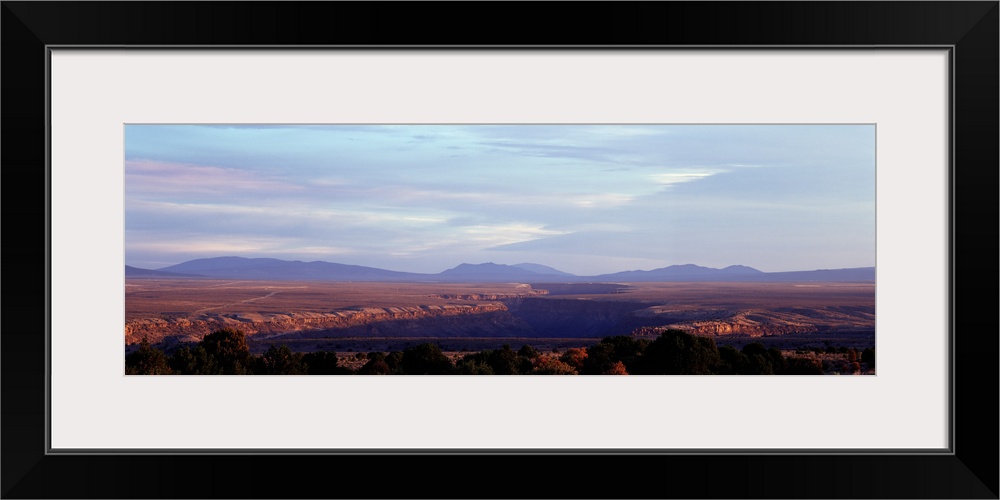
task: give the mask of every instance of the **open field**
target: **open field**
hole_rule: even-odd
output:
[[[387,283],[298,281],[247,281],[204,279],[156,279],[141,278],[126,280],[126,321],[153,317],[190,319],[203,316],[253,314],[261,315],[303,312],[321,313],[371,307],[412,307],[429,305],[476,304],[487,298],[535,295],[540,293],[523,284]]]
[[[245,330],[256,352],[273,343],[285,343],[297,351],[329,350],[362,352],[396,350],[415,339],[433,338],[448,344],[446,351],[473,351],[508,343],[515,348],[527,342],[559,348],[587,345],[604,336],[632,334],[652,338],[669,327],[714,337],[719,345],[740,345],[755,340],[781,349],[829,345],[861,348],[874,346],[875,288],[873,283],[569,283],[540,284],[520,283],[393,283],[254,281],[146,278],[125,280],[125,345],[138,343],[143,337],[165,345],[198,341],[206,334],[225,326]]]

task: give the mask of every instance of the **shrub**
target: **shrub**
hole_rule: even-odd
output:
[[[186,346],[179,349],[170,357],[169,362],[170,366],[175,373],[190,375],[208,375],[221,374],[222,372],[215,359],[211,357],[203,346],[199,345],[192,348]]]
[[[307,353],[302,356],[302,362],[306,368],[306,373],[310,375],[332,375],[347,374],[352,372],[348,368],[338,366],[339,361],[335,352],[321,351],[317,352]]]
[[[483,359],[481,359],[475,355],[466,355],[461,360],[456,363],[455,372],[462,375],[493,375],[494,373],[492,367]]]
[[[148,338],[144,337],[141,342],[138,350],[130,354],[125,357],[126,374],[131,375],[160,375],[171,374],[174,372],[169,365],[167,357],[164,352],[154,348],[149,343]]]
[[[404,350],[402,355],[401,364],[404,373],[412,375],[420,375],[427,374],[432,375],[447,374],[453,367],[451,361],[443,353],[437,345],[430,343],[422,343],[412,348]]]
[[[579,372],[583,369],[584,362],[587,357],[587,350],[583,348],[568,348],[560,357],[561,361],[573,367],[573,369]]]
[[[712,338],[692,335],[683,331],[670,329],[664,332],[646,347],[639,361],[638,366],[641,374],[683,374],[687,375],[712,374],[714,369],[720,362],[719,352]]]
[[[616,361],[610,368],[601,373],[603,375],[628,375],[625,365],[620,361]]]
[[[579,373],[574,367],[557,358],[545,356],[536,358],[536,364],[531,373],[539,375],[575,375]]]
[[[205,350],[209,357],[213,358],[217,364],[221,374],[253,374],[253,357],[250,353],[244,332],[236,329],[225,328],[206,335],[200,344]]]
[[[731,346],[723,346],[718,349],[720,357],[720,362],[716,371],[717,374],[731,375],[746,374],[750,372],[750,360],[745,354]]]
[[[867,348],[862,351],[861,356],[861,361],[866,365],[868,369],[875,369],[876,365],[875,348]]]
[[[392,374],[392,370],[383,358],[370,359],[367,363],[358,370],[358,374],[363,375],[388,375]]]
[[[776,351],[778,359],[782,358],[780,352],[775,349],[773,352],[767,349],[759,341],[745,345],[742,350],[742,353],[747,356],[748,364],[744,374],[749,374],[758,375],[765,374],[767,375],[774,374],[776,370],[774,363],[774,356]]]
[[[512,375],[520,373],[520,363],[517,354],[508,345],[504,345],[501,349],[490,351],[486,360],[496,375]]]
[[[611,344],[599,343],[589,347],[586,351],[587,355],[583,362],[581,373],[586,375],[601,374],[611,369],[616,361],[613,357],[614,355],[614,348]]]
[[[786,362],[784,369],[777,373],[780,375],[824,375],[822,363],[818,359],[808,358],[788,358]]]
[[[519,350],[517,354],[519,356],[531,359],[537,358],[540,354],[538,350],[537,350],[531,346],[527,345],[523,345]]]
[[[385,361],[390,368],[394,373],[402,373],[402,361],[403,353],[399,351],[393,351],[386,355]]]
[[[277,346],[271,345],[261,358],[262,369],[259,373],[271,375],[302,375],[307,373],[307,366],[302,362],[303,355],[292,352],[290,348],[286,345]]]

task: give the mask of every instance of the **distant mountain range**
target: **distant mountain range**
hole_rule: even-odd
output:
[[[653,282],[657,281],[736,282],[862,281],[875,282],[875,267],[766,273],[747,266],[735,265],[719,269],[688,264],[670,266],[646,271],[635,270],[592,276],[578,276],[539,264],[527,263],[508,265],[491,263],[463,264],[436,274],[399,272],[370,267],[315,261],[311,262],[291,261],[268,258],[219,257],[193,260],[155,270],[125,266],[125,276],[131,278],[203,277],[212,278],[270,280],[364,281],[501,282],[559,281],[564,282]]]
[[[204,277],[199,275],[184,274],[164,271],[138,268],[126,265],[125,268],[125,277],[133,277],[137,278],[148,277],[157,277],[168,278],[172,277],[176,278],[189,277]]]

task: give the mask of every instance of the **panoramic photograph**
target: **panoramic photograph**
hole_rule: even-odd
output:
[[[407,125],[181,124],[127,124],[124,128],[125,267],[124,371],[125,375],[876,375],[876,178],[874,125],[422,124]]]

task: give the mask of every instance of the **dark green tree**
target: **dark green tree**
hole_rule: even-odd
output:
[[[131,375],[160,375],[171,374],[174,373],[168,363],[168,359],[164,352],[152,347],[148,340],[145,336],[141,342],[138,350],[130,354],[125,357],[126,374]]]
[[[742,352],[731,346],[723,346],[718,348],[720,357],[720,363],[717,369],[717,374],[730,375],[738,375],[750,373],[750,362],[748,357]]]
[[[455,369],[455,373],[461,375],[493,375],[495,374],[492,368],[486,361],[486,357],[480,353],[474,353],[466,355],[456,363]]]
[[[587,355],[583,362],[582,369],[580,373],[586,375],[599,375],[611,369],[617,361],[614,357],[614,345],[603,343],[598,343],[587,348]]]
[[[359,375],[389,375],[393,373],[392,370],[386,362],[384,357],[381,358],[371,359],[357,371]]]
[[[501,349],[494,350],[490,352],[487,358],[487,362],[496,375],[512,375],[519,374],[521,369],[521,365],[519,361],[517,353],[510,348],[510,346],[505,344]]]
[[[583,348],[575,347],[573,348],[569,348],[559,356],[560,361],[572,367],[578,372],[582,370],[587,356],[587,349]]]
[[[260,357],[262,368],[258,373],[270,375],[302,375],[307,373],[307,368],[302,359],[302,355],[294,352],[286,345],[283,344],[279,346],[271,345],[265,353]]]
[[[356,372],[361,375],[387,375],[392,374],[392,370],[386,362],[387,355],[382,352],[374,351],[368,353],[366,357],[368,361]]]
[[[871,370],[875,369],[876,365],[875,348],[867,348],[862,351],[861,356],[861,361]]]
[[[539,351],[533,347],[528,345],[524,345],[517,351],[518,359],[518,372],[521,374],[526,374],[531,373],[534,368],[534,362],[542,355]]]
[[[334,375],[347,374],[352,372],[347,368],[338,366],[339,361],[335,352],[321,351],[303,354],[302,361],[306,368],[306,373],[310,375]]]
[[[784,367],[776,374],[783,375],[823,375],[822,363],[818,359],[800,358],[789,358],[785,360]]]
[[[745,374],[756,375],[770,375],[775,373],[775,368],[772,362],[771,355],[762,343],[755,342],[743,346],[742,353],[748,358],[748,365]]]
[[[399,374],[403,373],[402,363],[403,353],[400,351],[392,351],[386,355],[385,361],[386,363],[392,371],[393,374]]]
[[[221,369],[216,362],[214,358],[210,356],[204,347],[200,345],[192,347],[184,346],[175,351],[169,360],[170,366],[175,373],[187,375],[214,375],[223,373]]]
[[[538,350],[531,346],[527,345],[523,345],[518,352],[518,356],[524,357],[530,359],[537,358],[540,354]]]
[[[601,343],[611,345],[613,348],[612,358],[616,361],[622,362],[628,368],[635,368],[636,363],[644,351],[649,346],[650,341],[645,339],[639,339],[628,336],[613,336],[602,339]]]
[[[680,330],[671,329],[664,332],[646,347],[638,363],[639,373],[644,374],[676,374],[691,375],[712,374],[714,369],[720,362],[719,353],[713,338],[692,335]]]
[[[782,372],[786,367],[786,360],[780,350],[776,347],[772,347],[767,350],[767,356],[774,372],[777,374]]]
[[[649,341],[626,336],[614,336],[603,338],[600,342],[587,349],[587,358],[584,360],[582,374],[604,374],[621,372],[622,368],[617,367],[618,362],[623,365],[625,371],[631,373],[642,369],[638,366],[640,357],[648,345]]]
[[[438,346],[432,343],[422,343],[412,348],[404,350],[402,355],[401,364],[404,373],[410,375],[434,375],[447,374],[453,367],[451,362]]]
[[[228,328],[224,328],[208,334],[203,339],[200,344],[210,357],[214,359],[223,374],[230,375],[253,374],[254,360],[249,349],[245,334],[242,330]]]

